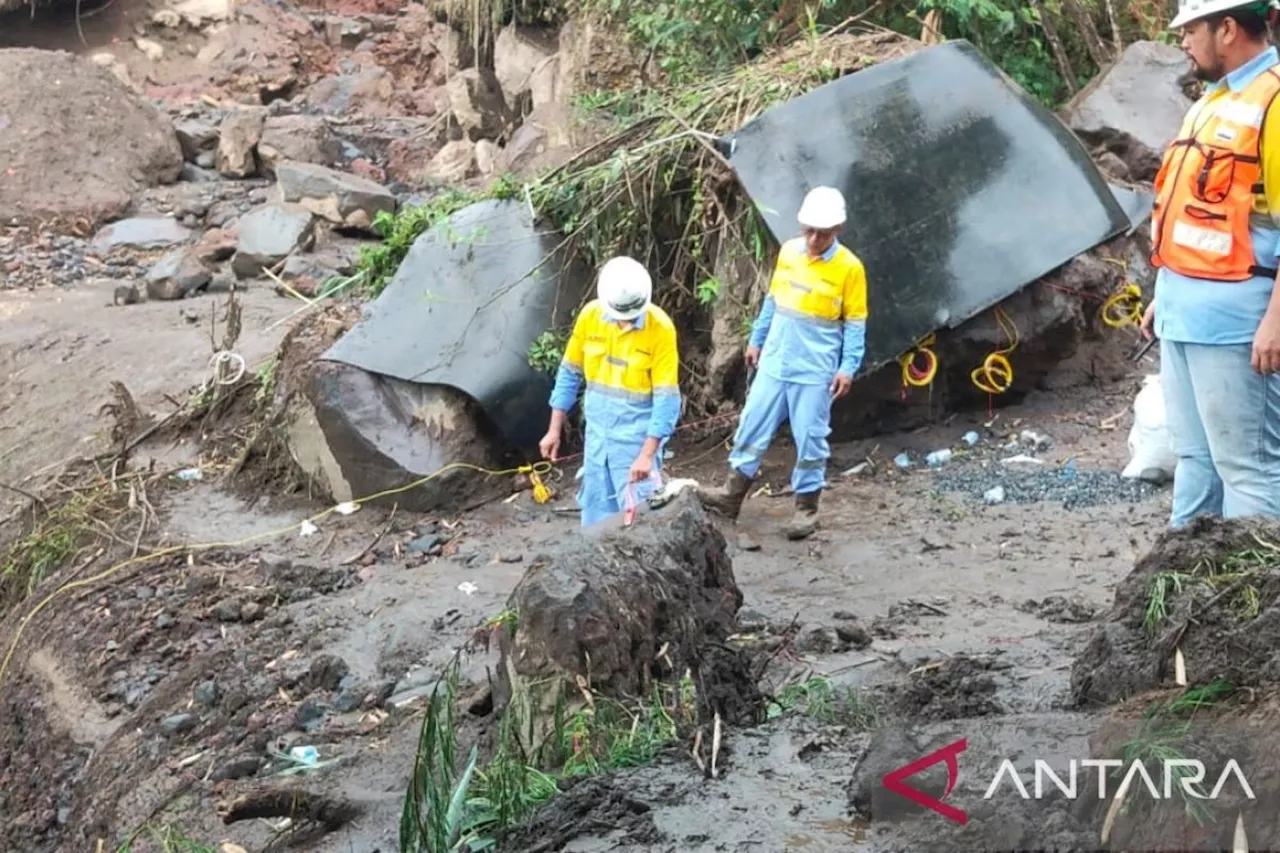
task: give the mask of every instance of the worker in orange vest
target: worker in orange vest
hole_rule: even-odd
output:
[[[1154,298],[1141,320],[1143,336],[1161,338],[1161,380],[1171,441],[1177,457],[1170,525],[1180,529],[1198,515],[1280,517],[1280,290],[1274,286],[1280,264],[1280,116],[1275,105],[1280,89],[1280,56],[1269,41],[1269,28],[1276,15],[1270,0],[1184,0],[1170,28],[1181,31],[1182,46],[1207,88],[1166,150],[1156,181],[1156,202],[1152,224],[1152,264],[1158,268]]]

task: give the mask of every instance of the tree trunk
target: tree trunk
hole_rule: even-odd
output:
[[[1088,10],[1077,0],[1064,0],[1065,5],[1069,8],[1076,21],[1091,57],[1097,67],[1101,71],[1111,59],[1101,39]]]
[[[499,633],[500,658],[494,696],[495,711],[513,714],[513,725],[528,755],[538,755],[555,727],[556,717],[602,699],[652,701],[656,685],[674,685],[687,674],[692,675],[699,719],[710,720],[719,715],[725,725],[752,724],[761,708],[761,698],[745,655],[723,644],[736,630],[736,615],[744,598],[736,583],[724,538],[689,489],[665,507],[640,514],[630,528],[606,521],[603,529],[575,533],[535,559],[507,602],[515,628]]]
[[[1056,27],[1051,16],[1042,0],[1032,0],[1033,4],[1049,43],[1069,94],[1074,95],[1078,90],[1077,81],[1064,47],[1057,33]]]

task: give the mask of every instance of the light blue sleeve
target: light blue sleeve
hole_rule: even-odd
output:
[[[557,371],[555,383],[549,399],[549,404],[552,409],[571,412],[577,401],[579,391],[582,385],[583,375],[577,368],[562,361]]]
[[[647,436],[664,441],[672,436],[681,413],[682,397],[678,390],[673,393],[668,389],[654,392]]]
[[[839,369],[839,373],[852,377],[861,365],[865,354],[866,320],[845,320],[843,327],[843,337],[842,356]]]
[[[749,346],[758,348],[763,347],[767,337],[775,311],[775,302],[771,294],[766,296],[758,316],[753,325],[749,340]]]

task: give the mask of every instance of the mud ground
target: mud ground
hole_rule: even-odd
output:
[[[125,570],[69,594],[30,624],[0,689],[5,710],[0,810],[8,819],[6,850],[89,849],[99,837],[117,841],[141,821],[177,822],[191,838],[260,849],[277,831],[265,820],[222,825],[216,807],[288,766],[271,751],[309,744],[337,763],[304,774],[308,789],[345,797],[362,808],[356,820],[306,845],[314,851],[392,850],[420,724],[421,700],[435,677],[482,621],[496,614],[540,546],[576,532],[570,499],[538,507],[526,492],[460,519],[414,517],[365,507],[352,516],[329,515],[306,537],[299,527],[320,505],[266,494],[247,504],[210,481],[169,484],[156,502],[166,543],[224,543],[190,558]],[[989,505],[966,494],[934,492],[931,469],[897,470],[891,457],[955,445],[973,428],[988,459],[1010,454],[996,445],[1029,428],[1053,439],[1040,456],[1050,468],[1072,459],[1079,472],[1122,468],[1136,373],[1130,381],[1037,397],[996,414],[957,415],[929,430],[834,447],[824,529],[809,542],[789,543],[780,535],[792,509],[788,497],[751,497],[737,528],[726,528],[737,581],[745,593],[743,628],[800,629],[786,660],[798,672],[828,673],[837,684],[883,687],[899,707],[926,721],[1052,712],[1068,705],[1070,665],[1089,623],[1165,523],[1167,490],[1138,501],[1067,509],[1059,502]],[[798,715],[731,734],[724,778],[705,781],[685,753],[613,780],[583,782],[542,818],[569,850],[792,850],[903,849],[905,835],[878,835],[850,816],[846,792],[866,737]],[[163,412],[169,395],[203,380],[210,351],[206,324],[223,300],[210,297],[122,312],[100,307],[101,294],[72,290],[1,295],[30,321],[4,325],[0,360],[27,388],[5,398],[6,473],[81,449],[95,427],[85,405],[111,377],[127,376],[140,401]],[[251,368],[284,328],[266,329],[298,304],[266,291],[247,294],[242,352]],[[668,471],[706,481],[721,476],[723,446],[677,447]],[[789,478],[790,448],[781,442],[771,453],[765,476],[777,491]],[[466,658],[463,677],[481,683],[493,657]],[[182,455],[168,444],[141,450],[176,467]],[[981,460],[956,457],[946,471],[980,470]],[[870,457],[873,463],[858,474],[841,475]]]

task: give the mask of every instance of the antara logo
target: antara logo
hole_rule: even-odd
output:
[[[1209,800],[1217,800],[1230,781],[1248,800],[1256,800],[1255,792],[1236,759],[1228,760],[1217,775],[1213,788],[1206,794],[1203,787],[1208,774],[1205,764],[1198,759],[1162,759],[1152,768],[1142,761],[1131,762],[1120,781],[1116,796],[1138,784],[1144,785],[1153,799],[1170,799],[1175,796]],[[967,738],[962,738],[884,775],[882,782],[885,788],[960,825],[967,825],[968,817],[964,810],[946,801],[960,781],[958,756],[968,748]],[[1035,759],[1032,764],[1034,795],[1011,760],[1003,759],[983,795],[983,799],[991,799],[1003,788],[1015,790],[1021,799],[1042,799],[1051,784],[1058,794],[1069,800],[1077,799],[1080,792],[1078,776],[1081,768],[1097,770],[1097,795],[1100,801],[1108,801],[1108,771],[1124,767],[1126,763],[1118,759],[1071,759],[1066,763],[1066,781],[1048,761]],[[944,763],[947,770],[947,784],[941,796],[936,798],[906,783],[906,779],[939,763]]]

